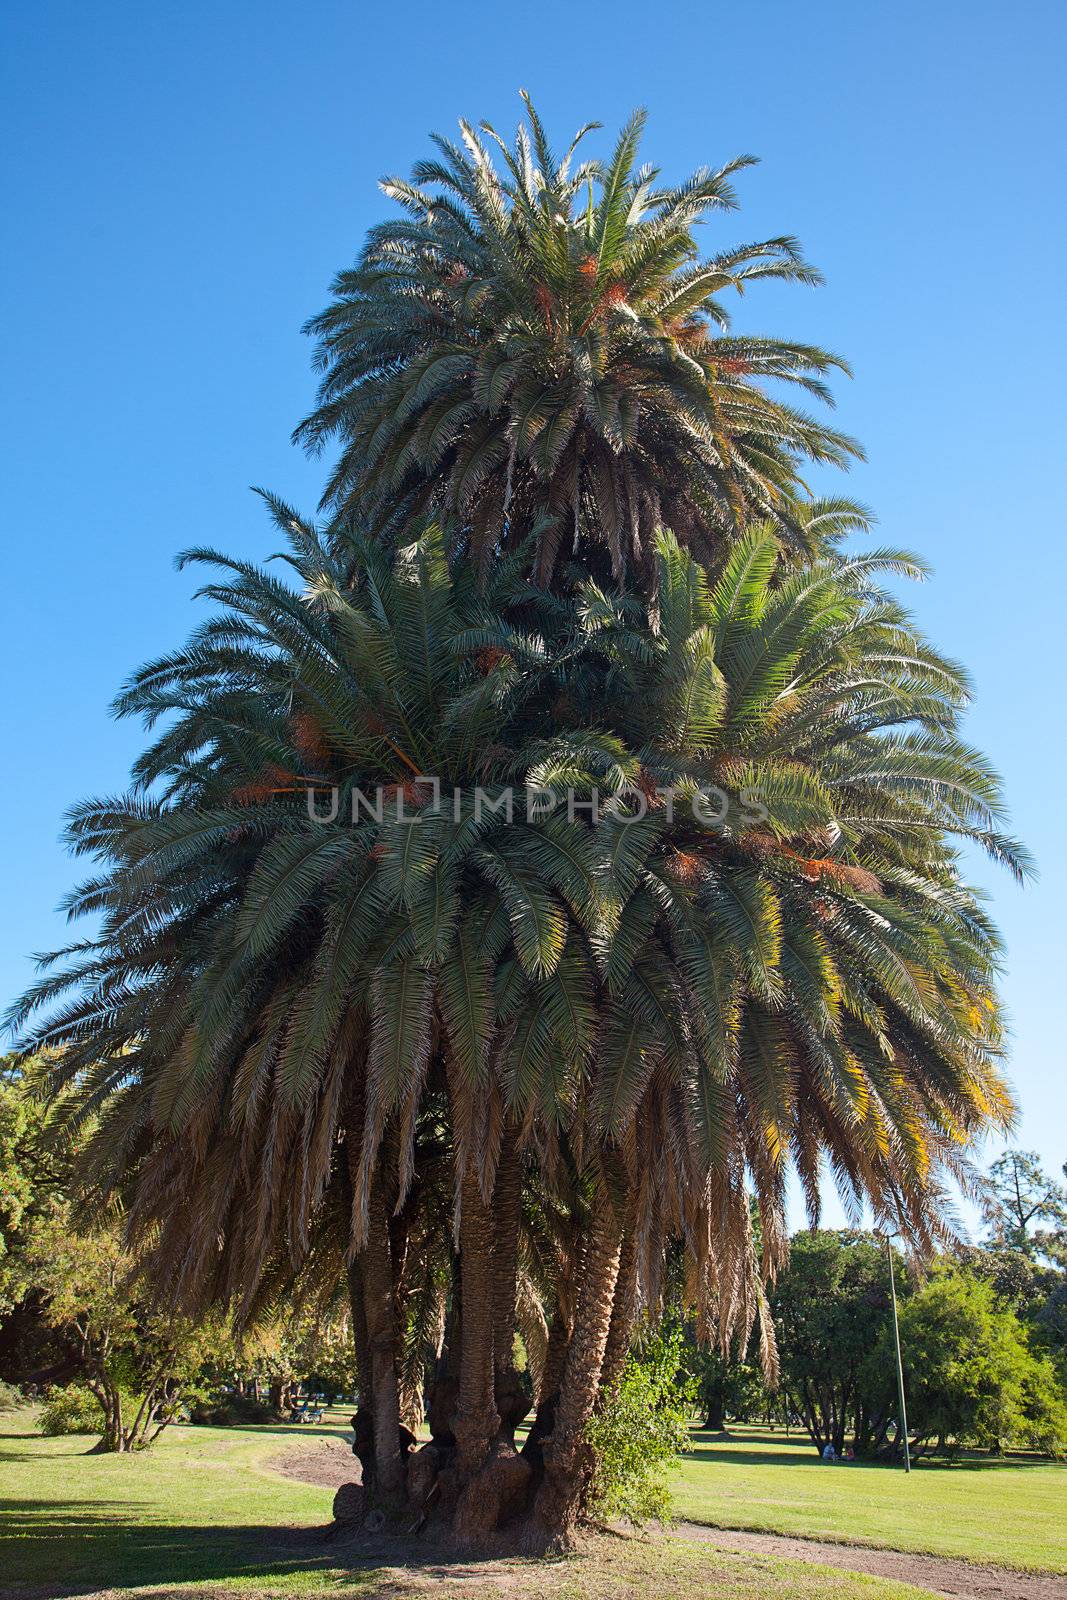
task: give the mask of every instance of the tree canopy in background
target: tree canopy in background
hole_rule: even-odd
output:
[[[1067,1188],[1043,1172],[1039,1158],[1032,1152],[1010,1148],[993,1163],[982,1185],[981,1196],[984,1218],[996,1242],[1031,1256],[1045,1256],[1067,1266]]]

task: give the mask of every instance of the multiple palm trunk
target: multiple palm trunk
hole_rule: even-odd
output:
[[[522,1155],[513,1129],[505,1133],[488,1202],[473,1171],[462,1178],[451,1310],[436,1370],[429,1383],[430,1442],[417,1445],[402,1413],[397,1276],[382,1177],[372,1181],[366,1243],[353,1258],[349,1273],[360,1401],[354,1429],[367,1505],[415,1526],[428,1518],[450,1518],[456,1534],[465,1542],[483,1542],[501,1528],[530,1546],[564,1545],[571,1537],[588,1488],[591,1460],[583,1432],[601,1397],[618,1381],[627,1352],[635,1302],[636,1254],[624,1203],[597,1187],[581,1259],[579,1291],[572,1308],[557,1304],[537,1393],[525,1389],[514,1362]],[[517,1443],[516,1430],[533,1410],[526,1440]],[[357,1146],[358,1131],[349,1126],[350,1150]]]

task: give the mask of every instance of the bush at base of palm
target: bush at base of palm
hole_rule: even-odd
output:
[[[688,1443],[688,1431],[695,1399],[695,1383],[682,1372],[683,1338],[680,1327],[668,1331],[660,1330],[644,1342],[639,1352],[630,1356],[617,1389],[585,1427],[585,1438],[596,1454],[596,1467],[589,1498],[589,1509],[605,1520],[622,1518],[639,1525],[653,1520],[665,1525],[673,1521],[672,1504],[667,1475]]]

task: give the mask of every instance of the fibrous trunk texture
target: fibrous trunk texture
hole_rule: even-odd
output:
[[[369,1203],[369,1228],[367,1244],[360,1258],[364,1306],[371,1371],[374,1478],[374,1493],[385,1505],[394,1505],[403,1498],[404,1476],[400,1442],[400,1414],[394,1289],[387,1214],[380,1183],[376,1176],[371,1183]]]
[[[361,1259],[358,1254],[351,1262],[348,1269],[349,1298],[351,1311],[357,1394],[361,1405],[370,1399],[372,1388],[372,1367],[364,1304],[363,1272]]]
[[[516,1323],[517,1273],[522,1170],[515,1129],[507,1128],[503,1135],[493,1199],[493,1305],[494,1395],[496,1408],[505,1437],[513,1442],[515,1429],[527,1414],[529,1402],[514,1363],[514,1342]]]
[[[404,1466],[401,1439],[395,1288],[388,1211],[380,1177],[376,1172],[369,1187],[367,1241],[349,1265],[349,1285],[353,1318],[353,1335],[359,1387],[359,1407],[354,1422],[354,1451],[361,1463],[365,1500],[380,1502],[386,1509],[397,1509],[404,1497]],[[362,1137],[362,1094],[352,1092],[346,1118],[346,1145],[348,1172],[352,1191],[357,1189]]]
[[[469,1479],[484,1462],[499,1425],[494,1396],[493,1218],[482,1197],[476,1175],[469,1171],[461,1183],[460,1264],[462,1283],[462,1340],[458,1405],[454,1425],[460,1478]]]
[[[552,1430],[543,1447],[544,1475],[534,1506],[534,1526],[551,1543],[561,1547],[572,1539],[586,1476],[587,1450],[582,1434],[596,1403],[612,1317],[613,1303],[619,1271],[622,1229],[620,1219],[606,1194],[600,1192],[595,1201],[576,1314]]]
[[[514,1133],[504,1133],[496,1174],[492,1211],[484,1207],[478,1182],[472,1177],[464,1181],[461,1204],[462,1344],[459,1406],[455,1424],[458,1476],[461,1488],[455,1510],[454,1533],[461,1542],[482,1545],[501,1526],[526,1509],[532,1474],[529,1462],[515,1452],[513,1431],[529,1407],[513,1362],[521,1169]]]
[[[631,1215],[628,1220],[621,1244],[618,1272],[612,1306],[611,1318],[604,1354],[600,1379],[600,1405],[609,1397],[618,1384],[627,1360],[636,1309],[638,1262],[636,1233]]]

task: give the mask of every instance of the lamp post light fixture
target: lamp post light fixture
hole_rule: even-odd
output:
[[[904,1467],[905,1473],[911,1473],[910,1456],[899,1326],[891,1236],[888,1230],[885,1235],[889,1270],[896,1364],[899,1410],[899,1426],[903,1439]]]

